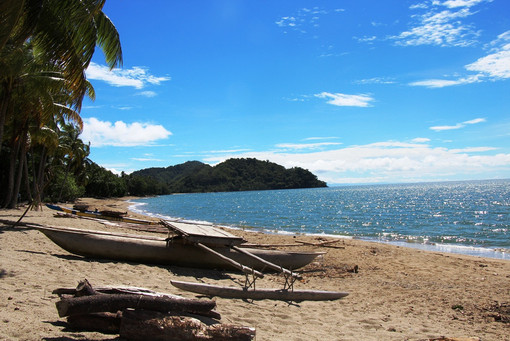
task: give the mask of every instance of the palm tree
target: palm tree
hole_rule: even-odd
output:
[[[76,92],[69,88],[70,83],[63,78],[58,66],[41,59],[32,52],[32,44],[26,43],[23,47],[24,53],[20,55],[21,67],[18,77],[12,79],[13,85],[9,109],[9,124],[7,144],[10,148],[10,152],[8,174],[3,196],[4,201],[3,206],[14,208],[19,191],[24,168],[29,166],[26,161],[27,143],[31,141],[38,141],[32,137],[37,136],[43,127],[46,137],[58,137],[57,133],[59,125],[63,125],[67,122],[74,122],[80,132],[83,124],[80,115],[72,108],[81,105],[81,94],[87,94],[94,99],[95,94],[89,82],[85,81],[85,89],[79,89],[80,95],[76,97]],[[47,152],[54,149],[43,148],[39,170],[33,177],[35,192],[34,196],[38,199],[41,194],[44,181],[43,175],[46,165]],[[50,146],[56,144],[47,138],[43,141],[50,141]],[[54,134],[48,134],[51,130]]]
[[[33,52],[40,58],[52,63],[60,69],[62,75],[68,83],[68,87],[76,100],[74,108],[79,111],[87,87],[85,73],[97,45],[102,49],[107,63],[111,68],[122,65],[122,53],[119,36],[115,27],[108,17],[101,11],[106,0],[3,0],[0,4],[0,149],[3,138],[5,121],[10,107],[12,107],[12,95],[15,79],[20,76],[19,56],[26,41],[30,41],[33,47]]]
[[[61,201],[63,190],[68,178],[71,168],[77,173],[82,168],[90,152],[90,146],[83,143],[83,142],[79,137],[81,130],[73,124],[67,123],[62,126],[60,130],[59,147],[63,150],[65,163],[64,168],[65,166],[64,178],[61,184],[58,196],[56,202]]]

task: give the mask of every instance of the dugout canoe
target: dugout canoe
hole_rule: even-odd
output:
[[[308,300],[315,301],[336,300],[344,297],[349,294],[345,292],[314,290],[269,289],[257,288],[256,289],[236,287],[229,287],[200,283],[196,283],[171,280],[171,284],[176,287],[183,290],[209,296],[213,296],[225,298],[246,299],[259,300],[266,299],[288,301],[303,301]]]
[[[54,210],[65,213],[81,217],[93,218],[106,220],[124,222],[129,223],[149,225],[156,225],[160,222],[147,220],[133,218],[119,215],[114,215],[109,211],[101,212],[103,211],[78,210],[58,205],[46,204],[47,207]]]
[[[51,227],[36,225],[32,225],[60,247],[73,254],[90,258],[152,264],[171,265],[187,267],[236,270],[233,266],[200,248],[187,242],[184,238],[178,236],[169,239],[153,236],[146,236],[102,231],[86,230],[67,227]],[[254,248],[245,248],[241,248],[258,257],[287,269],[298,269],[308,264],[325,252],[289,252],[285,251]],[[267,269],[266,265],[254,258],[226,247],[210,247],[215,251],[246,266],[260,271]]]

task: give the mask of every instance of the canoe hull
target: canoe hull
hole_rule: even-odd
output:
[[[103,232],[60,227],[48,227],[34,226],[51,240],[65,250],[74,254],[90,258],[123,261],[152,264],[170,265],[201,268],[233,269],[230,265],[194,245],[188,244],[179,238],[168,241],[162,238]],[[298,269],[312,262],[315,258],[324,253],[314,252],[289,252],[274,250],[247,248],[242,248],[270,262],[289,269]],[[260,270],[265,267],[256,260],[226,247],[214,247],[214,250],[244,265]]]
[[[349,294],[345,292],[314,290],[294,290],[272,289],[261,289],[257,288],[256,290],[221,286],[199,283],[195,283],[171,280],[171,284],[180,289],[210,296],[214,296],[226,298],[247,299],[251,299],[258,300],[265,299],[289,301],[301,301],[310,300],[315,301],[336,300],[344,297]]]
[[[152,221],[133,218],[127,217],[106,215],[99,213],[101,212],[75,210],[70,208],[65,207],[56,205],[46,204],[47,207],[54,210],[81,217],[91,218],[121,222],[137,224],[154,225],[159,224],[159,222]]]

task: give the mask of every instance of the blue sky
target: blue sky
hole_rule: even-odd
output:
[[[86,100],[81,113],[85,123],[82,140],[91,142],[91,159],[109,170],[129,172],[150,167],[166,167],[195,159],[213,165],[230,158],[249,157],[275,162],[286,167],[298,166],[309,170],[330,185],[356,183],[381,183],[510,178],[510,10],[509,0],[444,0],[270,1],[224,0],[154,1],[108,0],[104,10],[119,30],[125,63],[121,69],[108,70],[99,51],[86,72],[98,95],[95,101]]]

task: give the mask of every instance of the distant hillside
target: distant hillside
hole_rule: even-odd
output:
[[[255,190],[286,189],[327,187],[325,182],[318,180],[316,176],[307,170],[297,167],[287,169],[277,164],[267,161],[252,159],[230,159],[213,167],[198,161],[192,161],[177,165],[164,168],[149,168],[134,172],[129,175],[128,184],[130,194],[135,195],[206,192],[244,191]]]

